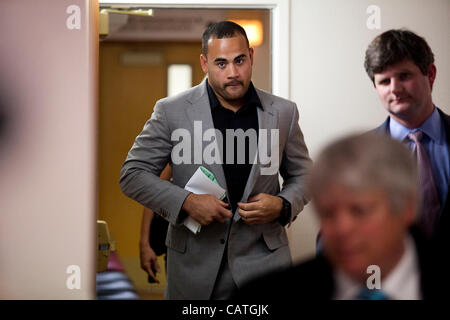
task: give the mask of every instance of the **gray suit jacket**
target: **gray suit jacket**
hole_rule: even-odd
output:
[[[225,246],[227,246],[228,261],[234,280],[238,286],[254,278],[269,272],[289,267],[292,263],[285,228],[277,221],[259,225],[248,225],[241,220],[237,211],[224,223],[214,222],[207,226],[203,226],[200,233],[195,235],[182,224],[186,214],[181,210],[183,203],[189,192],[183,189],[190,178],[201,164],[211,171],[223,188],[227,188],[224,172],[221,164],[194,163],[194,146],[191,153],[191,164],[172,164],[173,182],[164,181],[159,178],[161,171],[171,160],[171,152],[177,141],[171,141],[171,133],[178,128],[183,128],[189,131],[194,139],[194,121],[201,121],[203,131],[214,127],[205,80],[199,85],[173,97],[162,99],[157,102],[152,115],[135,141],[121,169],[120,186],[126,195],[159,214],[170,222],[166,242],[168,249],[166,299],[209,299],[218,273]],[[279,172],[284,179],[282,191],[280,187],[278,173],[271,175],[261,175],[261,165],[257,163],[253,165],[241,201],[245,203],[250,196],[260,193],[264,193],[282,196],[291,203],[291,222],[308,201],[306,186],[306,179],[311,162],[298,122],[299,117],[297,108],[294,103],[257,89],[263,108],[258,108],[259,129],[279,129],[279,155],[280,163]],[[203,150],[210,142],[202,142]]]

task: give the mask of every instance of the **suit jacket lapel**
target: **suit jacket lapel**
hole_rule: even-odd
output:
[[[373,130],[375,132],[373,133],[389,134],[389,123],[390,117],[386,117],[388,118],[378,127]]]
[[[447,147],[450,151],[450,116],[441,111],[438,107],[438,111],[445,124],[446,138]],[[442,204],[441,210],[440,219],[442,219],[443,215],[448,215],[450,210],[450,201],[449,197],[450,191],[449,189]],[[448,217],[444,218],[448,220]]]
[[[202,136],[205,131],[209,129],[214,129],[214,125],[212,117],[208,95],[206,87],[206,78],[198,87],[198,89],[194,91],[191,97],[189,97],[187,101],[188,105],[186,109],[187,119],[188,117],[193,129],[194,127],[194,121],[201,121],[202,127]],[[228,191],[225,177],[223,169],[221,164],[207,164],[202,161],[202,166],[203,166],[213,173],[219,184],[223,188]],[[212,142],[204,142],[201,138],[202,148],[202,154],[206,144],[207,145]],[[191,143],[195,143],[193,139]]]
[[[266,129],[269,136],[267,140],[269,147],[270,145],[270,130],[278,128],[278,114],[277,110],[273,106],[273,101],[270,96],[260,90],[256,89],[257,93],[262,105],[262,108],[257,107],[258,121],[259,131],[258,138],[261,134],[261,129]],[[260,165],[259,161],[254,161],[253,165],[248,178],[241,200],[241,202],[246,202],[248,198],[252,195],[251,193],[258,178],[260,174]],[[238,220],[240,217],[240,215],[235,215],[233,219]],[[270,155],[270,148],[267,148],[268,155]],[[258,159],[258,151],[257,149],[256,155],[256,159]],[[259,141],[258,143],[258,148],[259,150]]]

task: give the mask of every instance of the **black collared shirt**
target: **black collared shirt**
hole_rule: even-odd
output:
[[[232,213],[237,207],[237,203],[241,200],[252,166],[254,158],[250,159],[249,151],[250,147],[249,142],[250,138],[245,138],[245,164],[238,164],[238,152],[243,152],[244,150],[238,150],[237,137],[234,138],[234,161],[227,163],[226,153],[227,139],[226,129],[232,129],[234,130],[241,129],[245,132],[250,129],[255,130],[257,142],[259,125],[258,123],[257,108],[263,108],[260,100],[252,83],[250,83],[248,90],[244,97],[244,104],[236,113],[223,107],[218,100],[213,90],[206,80],[211,110],[212,117],[215,129],[219,130],[222,134],[223,138],[223,152],[222,156],[223,164],[223,168],[226,180],[228,191],[228,199],[231,205]]]

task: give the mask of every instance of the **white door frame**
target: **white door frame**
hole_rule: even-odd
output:
[[[271,9],[271,46],[272,68],[271,72],[272,78],[272,92],[276,95],[289,99],[290,97],[290,0],[132,0],[128,1],[120,0],[99,0],[100,5],[126,5],[130,6],[149,5],[156,8],[192,8],[237,9]]]

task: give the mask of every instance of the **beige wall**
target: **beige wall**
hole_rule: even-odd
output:
[[[440,0],[423,1],[415,0],[315,0],[291,0],[291,99],[298,103],[300,115],[300,124],[313,159],[323,146],[334,138],[356,130],[368,130],[381,124],[387,115],[380,103],[373,87],[363,68],[364,53],[367,46],[375,36],[388,29],[405,27],[425,37],[435,54],[438,72],[433,91],[434,103],[450,114],[450,94],[449,89],[450,79],[450,0]],[[315,251],[314,244],[317,229],[312,208],[308,206],[294,224],[290,231],[290,237],[293,256],[297,260],[302,259]],[[378,5],[381,10],[381,30],[369,30],[366,26],[366,21],[369,16],[366,12],[368,5]]]
[[[87,299],[95,297],[95,223],[96,219],[95,204],[96,86],[97,37],[94,21],[98,7],[87,0],[57,1],[51,0],[17,0],[0,2],[0,87],[4,96],[0,98],[7,107],[7,129],[0,144],[0,299]],[[80,7],[81,29],[68,30],[66,24],[68,5],[76,5]],[[77,265],[80,269],[80,289],[67,289],[66,282],[71,275],[65,272],[70,265]]]

